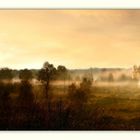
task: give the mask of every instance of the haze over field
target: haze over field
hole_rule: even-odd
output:
[[[140,65],[139,61],[140,55],[140,10],[0,10],[0,97],[0,130],[140,130]]]
[[[19,69],[27,67],[28,68],[39,68],[42,66],[42,62],[47,61],[51,62],[55,65],[63,64],[68,68],[78,68],[101,67],[124,67],[128,68],[135,64],[139,64],[140,49],[139,45],[140,41],[140,10],[1,10],[0,13],[0,56],[1,56],[0,63],[0,67],[7,67]]]

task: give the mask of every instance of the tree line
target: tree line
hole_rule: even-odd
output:
[[[32,80],[33,78],[37,79],[41,81],[43,81],[47,78],[49,78],[49,80],[59,80],[68,79],[68,70],[65,66],[61,65],[60,65],[56,68],[55,69],[54,65],[49,63],[50,62],[45,62],[43,66],[40,70],[33,70],[27,69],[15,70],[8,68],[1,68],[0,71],[0,80],[7,80],[9,81],[15,78],[18,78],[22,80]],[[51,74],[51,78],[50,76]]]

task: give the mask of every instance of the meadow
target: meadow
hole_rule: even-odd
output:
[[[71,129],[88,130],[139,130],[140,128],[140,86],[136,83],[138,82],[130,82],[122,83],[124,82],[120,83],[99,83],[93,84],[93,85],[89,94],[88,101],[84,104],[83,108],[80,107],[75,110],[77,113],[76,121],[74,117],[74,120],[75,124],[73,125]]]
[[[86,80],[73,85],[72,82],[66,82],[64,86],[64,81],[55,82],[50,85],[48,96],[46,98],[45,86],[41,83],[35,84],[31,82],[27,81],[23,81],[15,83],[0,83],[0,129],[3,130],[140,130],[140,87],[137,82],[123,82],[119,83],[115,82],[104,82],[92,83],[91,85]]]

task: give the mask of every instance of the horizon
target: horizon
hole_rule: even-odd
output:
[[[65,67],[69,70],[83,70],[96,69],[132,69],[132,68],[134,65],[130,67],[89,67],[85,68],[87,67],[83,68],[85,67],[81,68],[71,68]],[[0,67],[0,69],[6,68],[14,70],[21,70],[25,69],[34,70],[39,70],[43,67],[37,68],[26,68],[28,67],[20,68],[19,68],[5,67],[7,66],[3,67]],[[54,65],[55,69],[56,68],[58,67]],[[63,64],[62,66],[64,66]],[[61,65],[61,64],[60,63],[60,65]]]
[[[101,67],[105,68],[109,67],[112,68],[116,67],[123,68],[130,68],[135,64],[139,64],[140,52],[140,46],[139,48],[140,40],[140,10],[132,10],[134,11],[126,10],[0,10],[0,20],[1,18],[0,27],[0,53],[1,57],[0,62],[0,67],[8,67],[14,69],[22,69],[26,68],[33,69],[40,69],[46,60],[55,65],[53,66],[63,65],[70,69],[81,69],[93,67]]]

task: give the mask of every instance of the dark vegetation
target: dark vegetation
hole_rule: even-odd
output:
[[[79,84],[73,83],[66,85],[65,80],[69,79],[70,77],[69,71],[63,66],[59,66],[56,68],[51,63],[45,62],[41,70],[35,71],[26,69],[18,71],[19,70],[13,70],[6,68],[0,69],[0,129],[3,130],[140,130],[140,89],[133,82],[131,85],[119,86],[114,86],[110,87],[106,86],[98,86],[93,82],[93,77],[87,76],[82,78],[75,77],[79,80]],[[112,73],[109,73],[107,79],[108,82],[114,82],[114,78]],[[53,85],[52,82],[58,80],[63,81],[63,85],[59,86]],[[128,76],[122,74],[119,79],[121,81],[128,80]],[[20,78],[20,82],[11,82],[16,77]],[[37,83],[33,83],[32,80],[33,78],[37,79]]]

